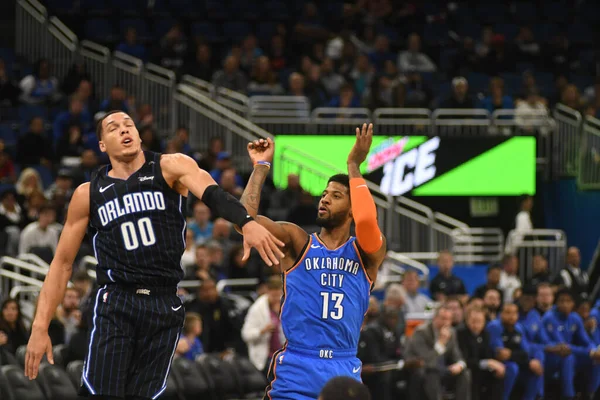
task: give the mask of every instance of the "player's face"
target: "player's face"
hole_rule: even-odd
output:
[[[139,133],[132,119],[126,113],[120,112],[111,115],[105,118],[102,123],[102,140],[98,143],[102,152],[106,152],[110,157],[125,158],[133,158],[138,155],[141,150],[141,141]]]
[[[559,312],[566,315],[570,314],[573,310],[574,306],[574,302],[572,298],[568,295],[561,295],[559,299],[557,301],[557,308]]]
[[[323,192],[322,196],[319,202],[318,214],[316,222],[319,226],[329,229],[343,225],[351,217],[351,211],[349,191],[347,187],[342,184],[335,182],[330,182],[327,187]]]

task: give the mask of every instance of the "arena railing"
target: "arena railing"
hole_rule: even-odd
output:
[[[247,117],[250,107],[248,96],[226,88],[220,87],[216,87],[212,84],[208,82],[189,75],[184,75],[181,80],[181,83],[187,84],[195,88],[219,103],[228,109],[243,117]]]
[[[578,188],[584,190],[596,190],[600,189],[600,120],[590,116],[586,116],[583,126],[580,143],[577,180]]]
[[[31,253],[24,253],[19,255],[16,257],[20,260],[39,266],[39,267],[48,269],[49,268],[49,264],[45,261],[35,254]]]
[[[373,121],[370,110],[366,108],[337,108],[321,107],[313,110],[311,114],[311,123],[314,130],[313,134],[332,135],[344,135],[353,134],[356,127],[360,126],[364,123]]]
[[[456,261],[462,264],[467,264],[471,265],[479,263],[485,263],[487,264],[500,261],[504,254],[504,235],[501,229],[497,228],[474,228],[465,227],[461,228],[455,228],[451,233],[453,245],[452,250]]]
[[[42,4],[34,0],[18,0],[16,4],[16,53],[26,55],[33,60],[37,60],[46,56],[47,46],[47,10]]]
[[[412,135],[420,134],[429,135],[432,129],[432,115],[431,110],[422,108],[407,109],[399,108],[381,108],[373,111],[373,120],[376,125],[376,130],[378,134],[393,136]]]
[[[577,176],[578,161],[579,155],[582,125],[583,119],[581,113],[559,103],[553,111],[553,117],[557,124],[557,128],[553,142],[553,176],[558,178],[563,177],[573,177]]]
[[[532,263],[534,255],[543,255],[548,262],[549,270],[551,276],[555,276],[566,263],[567,240],[565,234],[562,230],[544,229],[535,229],[528,232],[519,232],[515,230],[511,230],[507,236],[505,253],[514,254],[519,258],[519,270],[521,281],[528,281],[533,275]]]
[[[173,71],[154,64],[149,63],[144,67],[142,78],[142,93],[141,98],[149,103],[154,113],[154,125],[162,132],[170,132],[174,135],[176,128],[176,114],[173,89],[176,83],[176,76]]]

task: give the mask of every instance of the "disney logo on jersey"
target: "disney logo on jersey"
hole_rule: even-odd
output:
[[[139,182],[145,182],[143,181],[153,180],[154,178],[154,176],[146,176],[142,177],[139,177]]]

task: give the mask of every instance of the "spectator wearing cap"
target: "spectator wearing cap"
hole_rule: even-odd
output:
[[[210,171],[210,174],[216,183],[221,181],[221,177],[224,171],[233,167],[230,152],[222,151],[217,154],[215,168]],[[236,172],[235,182],[237,186],[243,187],[244,183],[241,177]]]
[[[267,280],[267,293],[260,296],[250,307],[246,316],[241,332],[242,338],[248,347],[248,353],[250,360],[257,369],[266,373],[269,361],[273,354],[282,347],[285,342],[285,338],[279,317],[281,302],[281,298],[283,294],[282,283],[281,278],[274,276]]]
[[[474,102],[472,98],[468,94],[468,81],[463,77],[455,77],[452,81],[452,95],[448,98],[443,101],[440,108],[457,109],[471,109],[475,107]]]
[[[48,203],[40,209],[38,221],[33,222],[26,226],[21,233],[19,245],[19,254],[31,252],[34,248],[46,248],[50,249],[53,255],[56,250],[60,233],[60,225],[56,223],[56,211],[53,204]]]
[[[402,72],[413,71],[421,73],[436,72],[436,66],[428,56],[421,51],[421,39],[419,35],[413,32],[408,39],[408,49],[399,54],[397,62],[398,67]]]
[[[554,279],[553,284],[557,285],[560,287],[568,289],[573,293],[577,293],[581,294],[583,298],[587,298],[589,287],[588,289],[589,279],[588,274],[580,268],[581,257],[579,249],[573,246],[568,248],[567,253],[567,265],[561,269]]]

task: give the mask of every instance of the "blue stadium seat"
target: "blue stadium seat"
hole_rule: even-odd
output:
[[[490,78],[487,74],[477,73],[472,72],[468,74],[467,79],[470,87],[474,93],[484,92],[488,90],[488,87]]]
[[[482,28],[481,25],[473,22],[465,22],[458,25],[456,29],[458,34],[463,37],[470,37],[474,39],[478,39],[481,35]]]
[[[124,37],[125,31],[131,27],[136,29],[137,33],[138,39],[142,41],[147,41],[152,40],[152,36],[150,33],[146,23],[143,19],[124,19],[120,21],[120,33],[121,37]]]
[[[484,23],[493,24],[502,22],[506,20],[508,14],[508,10],[504,4],[502,4],[491,2],[483,2],[477,6],[476,11],[476,15],[478,19]]]
[[[536,72],[535,75],[536,85],[537,83],[538,88],[542,88],[547,87],[553,88],[554,86],[554,76],[552,73],[546,72]]]
[[[448,34],[449,30],[447,25],[444,23],[434,23],[430,24],[426,24],[424,29],[423,36],[423,40],[426,45],[433,46],[438,46],[444,44],[448,39]]]
[[[551,1],[545,1],[541,4],[543,4],[542,12],[544,19],[550,22],[563,23],[570,12],[570,8],[565,1],[549,0]]]
[[[114,30],[112,23],[109,19],[92,19],[85,22],[84,34],[86,38],[92,41],[99,42],[103,44],[115,41],[117,39]]]
[[[442,48],[440,55],[440,60],[439,71],[447,71],[451,69],[454,65],[454,61],[458,55],[459,50],[454,48]]]
[[[80,0],[80,10],[84,11],[88,16],[109,16],[112,12],[112,4],[109,3],[108,0]]]
[[[552,37],[558,30],[557,25],[552,23],[540,23],[532,26],[532,29],[535,39],[541,43],[546,43],[550,41]]]
[[[207,15],[209,19],[218,20],[225,20],[230,18],[230,13],[223,1],[219,0],[206,0],[206,9]]]
[[[8,146],[13,146],[16,144],[18,137],[18,125],[11,123],[0,123],[0,139]]]
[[[505,89],[507,93],[512,95],[516,95],[520,89],[522,85],[523,80],[522,75],[518,74],[510,73],[504,73],[500,75],[503,80],[505,85]]]
[[[212,43],[220,42],[224,40],[224,37],[220,33],[219,29],[216,23],[208,22],[199,22],[193,24],[191,28],[191,32],[193,36],[198,37],[204,38],[207,42]]]
[[[204,2],[195,0],[170,0],[170,4],[172,9],[176,15],[187,18],[194,19],[204,18],[206,15],[206,10],[204,6]]]
[[[27,105],[20,106],[18,111],[19,113],[19,119],[25,126],[29,126],[30,121],[35,117],[40,117],[47,121],[48,117],[48,111],[47,107],[43,106]]]
[[[500,23],[495,25],[494,30],[496,33],[504,35],[507,42],[512,42],[516,36],[519,30],[519,28],[517,25],[509,23]]]
[[[79,10],[77,6],[78,2],[75,0],[47,0],[46,4],[51,14],[55,14],[59,16],[66,15],[70,15],[75,13]]]
[[[277,22],[261,22],[257,27],[257,32],[256,32],[258,40],[262,43],[269,44],[271,37],[277,33]]]
[[[113,9],[118,10],[121,15],[125,17],[138,17],[142,14],[143,10],[143,3],[139,0],[110,0]]]
[[[536,6],[532,3],[528,2],[515,2],[514,17],[516,22],[522,24],[529,24],[534,22],[538,20],[538,15]]]
[[[43,187],[46,189],[54,182],[54,178],[50,169],[42,165],[36,165],[32,167],[40,174],[40,175]]]
[[[279,1],[270,1],[265,4],[264,8],[266,17],[271,20],[280,21],[284,21],[290,19],[290,14],[287,6],[285,2]],[[261,22],[258,28],[260,29]]]
[[[568,27],[567,37],[571,43],[582,45],[588,45],[592,43],[594,37],[594,33],[590,26],[586,24],[579,23],[577,24],[573,24]]]
[[[236,18],[247,21],[253,21],[258,19],[261,15],[262,11],[261,6],[262,5],[255,1],[237,0],[232,0],[229,6],[229,10],[235,10]]]
[[[159,40],[175,25],[177,21],[171,18],[159,18],[154,21],[154,29],[153,29],[155,40]]]
[[[234,42],[240,41],[249,34],[252,32],[251,28],[249,24],[245,22],[225,22],[223,25],[223,30],[225,33],[227,38]]]

